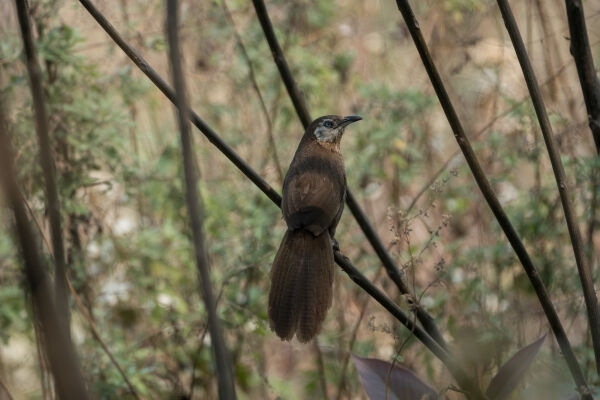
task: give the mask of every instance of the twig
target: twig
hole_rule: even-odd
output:
[[[56,305],[60,322],[64,325],[64,332],[70,337],[70,314],[66,284],[66,264],[63,243],[60,210],[60,202],[55,180],[55,166],[52,154],[52,147],[49,137],[48,117],[42,85],[40,68],[36,56],[28,12],[27,0],[15,0],[28,71],[35,118],[35,123],[40,151],[39,157],[44,178],[46,199],[50,225],[51,237],[55,262],[55,289]]]
[[[228,8],[226,0],[220,0],[226,17],[230,23],[237,43],[244,59],[248,67],[248,73],[252,86],[258,97],[262,112],[264,116],[267,127],[267,134],[273,158],[280,182],[283,183],[283,172],[278,155],[275,141],[272,130],[272,121],[263,97],[257,82],[253,66],[242,39],[237,29],[229,8]]]
[[[560,156],[559,150],[555,142],[551,126],[537,81],[515,19],[509,4],[507,0],[498,0],[498,4],[508,32],[510,36],[522,69],[538,119],[553,169],[565,216],[585,299],[596,362],[596,370],[600,375],[600,312],[590,269],[586,257],[581,233],[576,219],[576,215],[571,201],[564,169]]]
[[[185,195],[189,215],[195,253],[195,259],[201,291],[208,317],[208,327],[216,364],[219,398],[223,400],[231,400],[236,399],[235,388],[230,356],[226,346],[221,325],[216,312],[216,305],[212,290],[209,268],[210,268],[203,229],[203,209],[202,198],[198,193],[197,182],[200,174],[194,162],[194,154],[187,106],[185,79],[181,61],[178,33],[178,0],[166,0],[167,13],[166,24],[166,30],[169,46],[169,56],[176,97],[175,105],[177,110],[178,122],[180,133],[184,173]]]
[[[13,153],[8,132],[8,126],[0,103],[0,179],[9,204],[12,208],[15,220],[15,232],[24,262],[24,270],[28,287],[31,293],[33,306],[34,320],[40,322],[45,353],[48,357],[57,393],[61,399],[85,399],[89,398],[85,385],[78,358],[70,338],[65,331],[65,326],[59,318],[55,303],[55,299],[47,272],[47,267],[28,219],[18,185],[15,178]]]
[[[279,207],[281,206],[281,196],[267,183],[230,147],[196,114],[190,110],[189,117],[194,125],[242,172],[268,197]],[[151,80],[166,96],[170,101],[175,102],[174,92],[146,61],[126,43],[114,28],[89,0],[79,0],[89,13],[129,57]],[[408,328],[412,329],[413,324],[403,311],[358,271],[346,257],[337,251],[335,258],[336,261],[355,283],[374,298],[396,318]],[[458,382],[465,380],[466,375],[442,347],[421,328],[417,327],[417,338],[437,357],[446,365],[448,369]]]
[[[263,0],[253,0],[254,7],[269,45],[275,62],[279,70],[281,78],[284,82],[297,114],[305,128],[310,124],[311,118],[303,96],[296,83],[287,64],[282,50],[279,45]],[[384,266],[389,277],[395,284],[401,293],[415,298],[414,294],[405,281],[403,274],[389,253],[351,191],[347,188],[346,195],[346,202],[357,222]],[[413,309],[425,329],[442,347],[448,348],[432,316],[422,306],[418,306]]]
[[[403,17],[446,116],[478,186],[526,272],[543,308],[564,356],[576,384],[585,399],[592,399],[584,377],[562,325],[543,282],[538,273],[531,258],[501,205],[486,176],[477,158],[445,88],[441,78],[429,52],[417,21],[408,0],[396,0],[397,5]]]
[[[575,61],[587,111],[590,126],[598,154],[600,152],[600,83],[595,68],[588,38],[582,0],[565,0],[571,42],[570,51]]]

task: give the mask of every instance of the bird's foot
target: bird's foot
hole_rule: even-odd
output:
[[[340,247],[338,242],[335,238],[331,238],[332,244],[332,245],[334,252],[338,252],[340,251]]]

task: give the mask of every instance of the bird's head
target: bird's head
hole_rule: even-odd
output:
[[[313,121],[309,127],[308,131],[313,133],[314,136],[318,142],[338,143],[342,136],[347,125],[362,119],[360,116],[349,116],[343,117],[335,115],[326,115],[328,116],[323,116]]]

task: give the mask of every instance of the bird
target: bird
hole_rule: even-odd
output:
[[[319,332],[332,301],[332,290],[334,274],[334,248],[339,251],[339,246],[334,237],[336,228],[343,212],[346,194],[346,175],[344,162],[340,149],[340,142],[346,127],[363,118],[354,115],[343,117],[335,115],[326,115],[316,119],[305,130],[283,182],[282,201],[282,212],[287,228],[271,268],[270,278],[271,282],[268,303],[268,316],[271,329],[281,340],[288,341],[295,336],[300,343],[307,343]]]

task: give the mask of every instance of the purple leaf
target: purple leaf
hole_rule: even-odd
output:
[[[538,352],[547,335],[544,336],[531,344],[521,349],[508,360],[499,370],[490,383],[486,391],[486,395],[492,400],[501,400],[507,398],[514,390],[518,385],[524,374]]]
[[[390,373],[388,389],[389,400],[413,400],[436,399],[437,395],[436,391],[422,381],[410,370],[395,363]],[[352,354],[353,361],[358,371],[363,388],[371,400],[386,400],[386,378],[390,369],[392,364],[378,359],[364,358]]]

